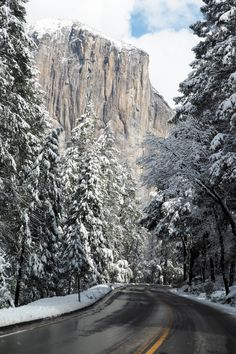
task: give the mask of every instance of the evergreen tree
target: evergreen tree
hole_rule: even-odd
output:
[[[29,194],[33,196],[28,213],[30,220],[29,228],[32,240],[31,251],[29,259],[29,277],[30,281],[27,285],[28,289],[32,292],[34,297],[52,296],[59,292],[59,283],[60,279],[59,268],[60,253],[61,231],[61,204],[62,200],[61,181],[61,168],[59,152],[59,135],[62,129],[54,129],[48,135],[32,170],[27,180]]]
[[[65,202],[66,210],[64,231],[67,246],[65,250],[65,259],[69,273],[74,276],[73,284],[79,272],[85,282],[92,283],[103,282],[109,280],[108,270],[108,264],[112,256],[103,232],[105,221],[103,203],[103,194],[107,191],[104,187],[104,181],[101,168],[101,162],[95,129],[95,125],[96,117],[93,111],[92,105],[89,105],[77,125],[72,132],[70,145],[67,149],[65,159],[66,161],[64,183],[65,187]]]
[[[1,307],[10,306],[14,306],[14,303],[11,295],[10,288],[10,284],[9,280],[8,273],[10,266],[9,262],[6,261],[6,258],[3,252],[4,251],[0,251],[0,309]]]
[[[12,275],[17,278],[15,293],[15,304],[18,305],[23,272],[22,266],[24,262],[24,254],[26,247],[30,242],[27,238],[29,235],[27,225],[26,211],[28,203],[26,199],[22,185],[26,175],[29,171],[38,152],[45,128],[45,113],[41,103],[41,95],[39,95],[39,88],[36,82],[30,51],[31,46],[31,42],[24,29],[25,21],[25,14],[24,1],[20,0],[2,0],[0,6],[0,65],[1,69],[0,82],[0,179],[0,208],[1,222],[5,224],[5,231],[0,242],[6,244],[5,248],[10,260]]]
[[[136,196],[136,186],[128,165],[124,163],[121,155],[115,145],[115,140],[109,124],[107,124],[99,140],[100,146],[100,153],[103,163],[102,167],[103,175],[107,192],[104,195],[104,204],[106,223],[106,227],[104,231],[104,235],[113,251],[113,260],[116,274],[118,269],[123,268],[119,266],[126,263],[124,261],[128,262],[126,266],[130,267],[129,276],[136,279],[138,270],[137,268],[145,248],[145,241],[146,233],[139,223],[141,216],[138,203]]]
[[[137,187],[130,170],[128,166],[124,164],[123,169],[123,182],[124,186],[123,201],[120,212],[120,223],[122,227],[122,243],[123,247],[121,252],[123,259],[127,260],[132,271],[133,275],[133,280],[136,281],[140,276],[140,269],[139,265],[142,261],[145,255],[147,245],[148,237],[149,236],[145,229],[140,225],[141,217],[141,207],[137,198]]]
[[[144,238],[138,223],[138,210],[135,200],[135,194],[134,183],[128,170],[124,165],[115,145],[114,138],[108,123],[99,138],[95,130],[96,117],[93,112],[93,108],[89,106],[77,126],[72,133],[70,145],[66,150],[64,183],[65,189],[65,224],[64,228],[66,244],[64,256],[67,270],[73,277],[70,286],[75,284],[78,273],[89,283],[105,282],[116,279],[131,279],[133,271],[144,246]]]

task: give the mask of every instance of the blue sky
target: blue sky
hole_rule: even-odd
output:
[[[29,0],[27,6],[28,15],[27,19],[31,24],[46,18],[75,19],[96,29],[115,39],[122,40],[133,44],[149,53],[150,59],[150,76],[153,86],[161,93],[171,106],[173,106],[173,97],[178,95],[178,89],[179,83],[185,79],[190,71],[189,63],[193,61],[194,57],[191,49],[199,40],[193,35],[189,29],[189,25],[201,18],[200,9],[202,0],[85,0]]]
[[[150,32],[149,27],[148,29],[148,24],[145,17],[140,11],[138,12],[134,12],[131,16],[131,21],[130,19],[131,25],[131,35],[136,38],[138,38]]]
[[[167,5],[162,8],[161,12],[164,18],[168,19],[163,27],[163,22],[159,25],[157,20],[156,26],[150,26],[147,17],[144,12],[140,9],[138,10],[134,10],[131,14],[131,33],[133,37],[138,38],[146,34],[150,33],[154,33],[162,30],[167,28],[172,29],[176,31],[183,29],[187,29],[191,24],[196,22],[196,21],[201,19],[201,15],[199,5],[195,4],[187,3],[184,12],[182,11],[173,14],[173,11],[170,10]]]

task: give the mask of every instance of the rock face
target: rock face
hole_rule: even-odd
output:
[[[163,136],[168,132],[168,120],[172,114],[172,111],[160,95],[152,88],[149,78],[149,57],[145,52],[129,45],[111,40],[78,23],[59,21],[47,22],[43,21],[36,25],[31,32],[37,45],[36,60],[40,74],[39,79],[46,94],[47,106],[51,117],[57,120],[64,127],[66,139],[75,125],[77,120],[84,112],[86,106],[91,99],[98,117],[98,129],[110,120],[119,146],[134,168],[135,162],[141,151],[140,145],[147,131],[151,131]]]

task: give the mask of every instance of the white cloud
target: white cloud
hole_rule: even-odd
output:
[[[153,86],[161,93],[171,106],[173,106],[173,97],[178,96],[178,91],[179,83],[183,81],[187,76],[191,69],[188,65],[194,60],[194,53],[190,50],[198,43],[198,38],[189,31],[187,30],[182,30],[177,32],[169,30],[165,30],[154,34],[147,34],[138,39],[134,38],[132,39],[132,43],[149,53],[150,57],[150,75]]]
[[[173,106],[172,97],[177,95],[178,84],[185,79],[190,70],[188,64],[192,61],[193,57],[191,49],[196,43],[197,39],[187,30],[176,31],[168,29],[171,23],[176,20],[172,16],[185,16],[188,8],[187,4],[201,4],[201,0],[113,0],[32,0],[27,4],[28,16],[28,21],[33,22],[41,19],[50,17],[57,18],[76,19],[99,30],[116,39],[125,39],[148,52],[150,56],[150,74],[151,80],[154,86],[165,98]],[[147,34],[137,39],[131,37],[130,19],[133,11],[141,11],[145,15],[150,28],[155,29],[157,23],[166,29],[155,33]],[[163,7],[165,11],[163,14]]]
[[[62,18],[79,20],[79,21],[97,29],[117,39],[120,39],[130,34],[130,19],[133,8],[136,0],[59,0],[31,0],[27,5],[28,20],[33,23],[41,19],[53,17],[54,18]]]
[[[202,0],[135,0],[135,11],[142,13],[145,19],[150,30],[154,31],[157,29],[176,28],[177,26],[182,27],[186,22],[191,24],[194,19],[194,15],[193,6],[196,6],[196,9],[202,5]]]

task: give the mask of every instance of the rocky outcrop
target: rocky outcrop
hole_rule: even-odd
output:
[[[111,40],[78,23],[60,21],[44,22],[38,24],[32,31],[32,35],[37,45],[36,60],[40,74],[39,79],[42,86],[46,93],[47,107],[51,117],[57,120],[64,128],[67,139],[77,120],[83,113],[88,102],[92,99],[98,118],[98,128],[111,119],[113,129],[119,146],[134,167],[140,151],[140,145],[147,130],[165,136],[168,130],[168,120],[172,114],[172,111],[160,95],[152,88],[149,78],[149,59],[148,54],[141,50],[129,45]]]

